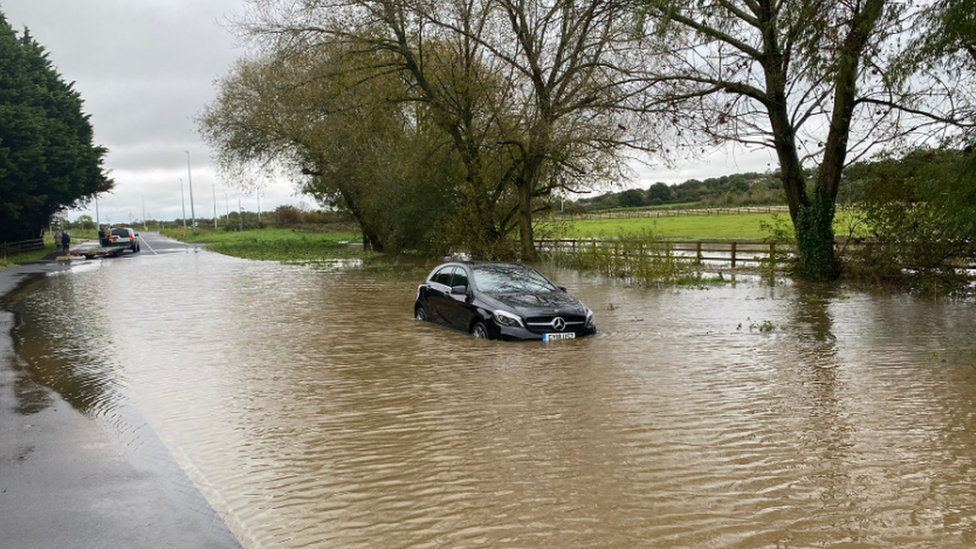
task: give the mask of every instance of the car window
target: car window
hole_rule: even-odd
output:
[[[531,268],[519,265],[481,265],[473,268],[473,277],[478,289],[483,292],[490,293],[542,293],[558,291],[556,287],[537,271]]]
[[[457,268],[454,274],[451,282],[451,286],[462,286],[466,288],[468,285],[468,278],[467,274],[463,268]]]
[[[113,229],[112,231],[112,235],[119,236],[128,237],[129,233],[127,229]]]
[[[448,286],[450,286],[451,276],[455,268],[456,267],[450,266],[441,269],[435,273],[431,280],[434,282]]]

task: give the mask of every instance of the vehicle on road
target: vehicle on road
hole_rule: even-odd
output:
[[[77,253],[84,256],[87,260],[97,257],[117,257],[123,254],[126,250],[136,253],[140,251],[139,235],[133,229],[125,227],[120,227],[112,228],[104,225],[99,227],[99,246],[82,246],[78,248]]]
[[[534,268],[522,264],[460,261],[438,265],[418,288],[413,314],[417,320],[437,322],[467,332],[480,339],[528,340],[544,340],[569,339],[597,333],[592,311],[561,287],[556,285]]]
[[[140,252],[140,247],[137,233],[135,233],[133,229],[125,227],[112,228],[107,237],[107,241],[101,245],[106,246],[117,246],[126,247],[134,253]]]

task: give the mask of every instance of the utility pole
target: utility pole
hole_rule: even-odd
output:
[[[189,151],[184,151],[187,157],[188,175],[188,183],[190,196],[191,206],[191,220],[192,234],[196,235],[195,209],[194,204],[192,185],[192,175],[190,163],[190,155]]]
[[[185,222],[185,201],[183,189],[183,183],[181,177],[180,179],[181,188],[181,192],[182,216],[182,224],[185,230],[186,223]]]
[[[243,214],[240,197],[239,200],[239,231],[243,233]]]
[[[213,200],[214,222],[214,229],[217,230],[218,228],[216,199],[215,190],[215,184],[212,185],[213,195]]]
[[[146,219],[145,204],[145,200],[143,195],[142,197],[142,209],[144,225],[144,231],[148,231],[148,228]]]

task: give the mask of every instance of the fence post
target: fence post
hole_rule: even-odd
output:
[[[734,240],[731,244],[731,268],[734,269],[736,268],[736,252],[737,248],[736,243]]]
[[[769,251],[770,271],[771,273],[775,271],[776,267],[776,261],[775,242],[771,242],[769,245]]]
[[[700,240],[696,242],[696,263],[701,266],[702,260],[702,243]]]

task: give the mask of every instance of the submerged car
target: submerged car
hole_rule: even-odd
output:
[[[438,322],[470,333],[479,339],[541,340],[570,339],[595,333],[596,329],[592,313],[585,305],[531,267],[519,264],[470,262],[449,262],[437,266],[419,287],[413,314],[417,320]]]

